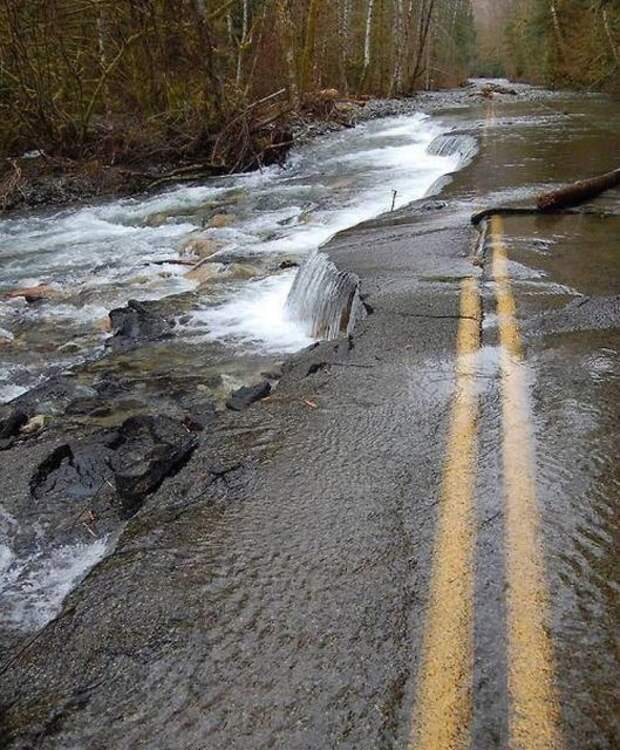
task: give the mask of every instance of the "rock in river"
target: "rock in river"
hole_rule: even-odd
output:
[[[175,473],[190,457],[198,442],[196,435],[191,433],[179,420],[164,416],[141,415],[129,418],[116,430],[107,430],[84,440],[72,440],[59,445],[39,464],[30,481],[30,492],[34,500],[45,501],[48,512],[52,504],[63,506],[76,500],[94,498],[106,483],[111,487],[113,481],[124,516],[130,515],[137,511],[145,498],[159,487],[165,478]]]
[[[173,322],[169,320],[161,314],[159,301],[143,301],[129,300],[126,307],[111,310],[109,314],[113,336],[108,341],[108,345],[116,349],[121,349],[133,346],[142,341],[152,341],[167,337],[172,335]]]
[[[240,411],[249,407],[252,403],[265,398],[271,394],[271,384],[265,380],[256,385],[243,387],[237,390],[232,392],[226,403],[227,408],[236,411]]]
[[[201,259],[205,259],[210,257],[220,250],[224,245],[224,243],[208,236],[197,234],[185,242],[180,251],[180,256],[193,256]]]

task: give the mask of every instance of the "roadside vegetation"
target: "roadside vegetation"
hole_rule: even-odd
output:
[[[366,95],[403,95],[422,87],[456,84],[466,75],[474,47],[472,10],[468,0],[230,0],[2,0],[0,7],[0,150],[5,157],[38,148],[51,155],[74,158],[95,155],[110,162],[131,161],[169,154],[202,157],[215,168],[240,168],[275,159],[287,134],[277,129],[287,111],[303,109],[328,114],[333,98]]]

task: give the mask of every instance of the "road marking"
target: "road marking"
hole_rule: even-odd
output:
[[[506,247],[503,240],[503,221],[498,215],[491,218],[492,270],[495,283],[501,350],[503,427],[503,459],[506,511],[505,529],[507,594],[508,664],[508,687],[511,710],[509,718],[509,747],[513,750],[557,750],[562,744],[559,726],[559,709],[554,680],[553,651],[550,637],[545,626],[549,611],[549,601],[540,536],[540,518],[537,504],[527,381],[523,360],[523,348],[515,313],[515,302],[511,288]]]
[[[411,750],[460,750],[468,745],[472,698],[473,636],[474,503],[477,450],[478,400],[475,377],[475,357],[480,345],[480,296],[477,280],[470,278],[462,281],[457,346],[456,391],[452,408],[443,478],[437,534],[433,555],[429,603],[422,649],[422,656],[409,746]]]

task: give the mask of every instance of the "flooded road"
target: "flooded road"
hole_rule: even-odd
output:
[[[350,335],[319,344],[288,359],[270,398],[241,413],[224,412],[207,425],[190,460],[150,495],[135,516],[114,527],[104,513],[91,529],[71,528],[72,544],[109,534],[115,545],[65,601],[61,614],[29,641],[10,632],[0,682],[0,733],[7,748],[236,748],[455,748],[541,750],[617,748],[617,534],[619,494],[617,444],[620,326],[620,194],[614,190],[586,207],[592,215],[491,217],[482,234],[469,224],[472,212],[493,206],[528,205],[539,190],[610,169],[609,156],[620,152],[620,106],[600,96],[542,95],[467,99],[441,113],[442,130],[476,141],[479,151],[437,194],[340,233],[322,248],[340,272],[356,275],[365,313]],[[60,426],[1,454],[6,506],[15,517],[26,518],[46,507],[50,523],[59,498],[43,491],[32,498],[30,480],[52,449],[68,440],[75,449],[91,443],[101,423],[60,421]],[[97,509],[102,498],[89,496],[70,509]]]

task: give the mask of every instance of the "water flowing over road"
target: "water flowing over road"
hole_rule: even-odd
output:
[[[38,303],[5,299],[2,305],[4,397],[51,378],[20,398],[44,427],[31,435],[19,428],[1,445],[0,470],[5,481],[2,511],[0,648],[0,745],[12,748],[150,747],[171,750],[309,748],[420,750],[572,750],[617,748],[617,452],[620,394],[620,193],[615,189],[569,214],[492,214],[476,229],[471,214],[490,207],[531,206],[539,191],[610,169],[610,154],[620,153],[620,105],[602,96],[544,92],[525,86],[488,98],[475,85],[446,100],[440,113],[381,120],[319,139],[297,151],[287,169],[221,179],[207,186],[177,188],[147,199],[9,219],[2,225],[3,291],[44,281],[55,293]],[[127,347],[93,325],[108,308],[156,296],[174,322],[170,333]],[[223,406],[230,390],[259,381],[272,387],[269,397],[239,412]],[[208,261],[188,274],[187,247]],[[19,418],[16,400],[0,416]],[[43,356],[62,374],[44,370]]]

